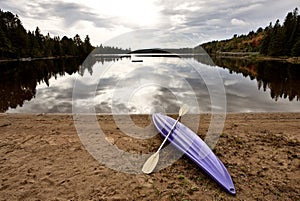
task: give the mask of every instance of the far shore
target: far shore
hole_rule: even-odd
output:
[[[272,61],[287,62],[295,64],[300,64],[300,57],[293,57],[283,56],[275,57],[262,55],[257,52],[217,52],[210,55],[219,58],[227,58],[244,59],[258,61]]]
[[[0,59],[0,63],[3,62],[14,62],[19,61],[23,62],[28,61],[43,60],[51,60],[56,59],[71,58],[76,58],[76,56],[53,56],[51,57],[39,57],[31,58],[33,57],[19,58],[14,58],[16,59],[10,58]]]

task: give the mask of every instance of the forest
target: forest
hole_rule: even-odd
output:
[[[46,35],[41,34],[41,30],[37,27],[35,31],[26,31],[21,22],[18,16],[11,13],[0,10],[0,59],[11,59],[26,58],[30,57],[34,58],[47,57],[57,57],[78,56],[83,57],[90,53],[94,48],[91,44],[88,34],[83,41],[77,33],[73,38],[69,38],[65,36],[62,38],[56,36],[52,38],[50,37],[49,33]]]
[[[298,8],[295,8],[293,11],[288,13],[282,25],[281,25],[279,20],[276,21],[274,25],[271,23],[266,27],[264,29],[260,27],[256,32],[251,31],[246,35],[239,35],[235,34],[231,39],[219,41],[214,41],[206,43],[199,45],[202,47],[210,54],[217,54],[221,52],[258,52],[263,55],[270,56],[291,56],[296,57],[300,56],[300,16],[298,13]]]
[[[59,57],[80,57],[85,58],[93,49],[95,54],[125,54],[131,52],[131,49],[124,49],[116,47],[105,46],[101,45],[96,47],[92,46],[88,34],[83,41],[77,33],[73,38],[69,38],[65,36],[61,39],[57,36],[51,37],[49,33],[45,36],[41,34],[41,30],[37,27],[35,31],[26,31],[21,22],[18,16],[8,11],[6,12],[0,10],[0,59],[17,59],[24,58]]]
[[[102,44],[99,46],[97,46],[93,52],[95,54],[126,54],[130,52],[131,52],[131,51],[130,47],[129,49],[124,49],[116,47],[104,46]]]

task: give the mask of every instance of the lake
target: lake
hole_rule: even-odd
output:
[[[177,113],[181,104],[189,104],[191,113],[231,112],[300,112],[300,65],[270,61],[250,61],[238,59],[211,59],[203,55],[182,55],[178,57],[155,55],[157,56],[135,55],[128,57],[121,57],[121,55],[90,55],[85,61],[78,59],[37,60],[33,61],[0,63],[0,79],[1,91],[0,112],[15,113],[81,113],[148,114],[158,111],[169,113]]]

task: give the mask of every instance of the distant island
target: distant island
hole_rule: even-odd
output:
[[[218,41],[214,41],[202,44],[198,46],[204,48],[208,54],[212,55],[229,56],[251,56],[255,55],[275,57],[280,57],[284,58],[291,57],[300,57],[300,16],[298,13],[298,8],[295,8],[293,12],[289,12],[286,17],[282,26],[279,20],[277,20],[274,26],[271,22],[268,27],[262,28],[258,28],[257,32],[251,31],[246,35],[241,35],[239,36],[236,34],[230,39]]]
[[[138,50],[132,51],[127,54],[164,54],[171,53],[162,49],[140,49]]]
[[[128,53],[131,54],[146,54],[144,53],[151,54],[168,54],[172,53],[177,54],[188,54],[203,53],[203,49],[202,51],[196,51],[196,49],[194,48],[189,48],[185,47],[187,48],[159,48],[145,49],[141,49],[130,52]]]

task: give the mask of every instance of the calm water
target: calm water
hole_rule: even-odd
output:
[[[157,110],[170,113],[177,113],[180,104],[187,103],[191,108],[191,112],[196,113],[216,111],[239,112],[265,112],[269,111],[292,112],[300,112],[300,65],[276,62],[247,62],[243,60],[234,60],[230,59],[214,60],[215,66],[210,59],[203,56],[185,56],[180,58],[172,57],[142,57],[122,58],[111,56],[103,57],[99,56],[89,57],[85,62],[75,59],[0,63],[0,81],[1,89],[0,112],[19,113],[70,113],[74,112],[93,113],[151,113]]]

